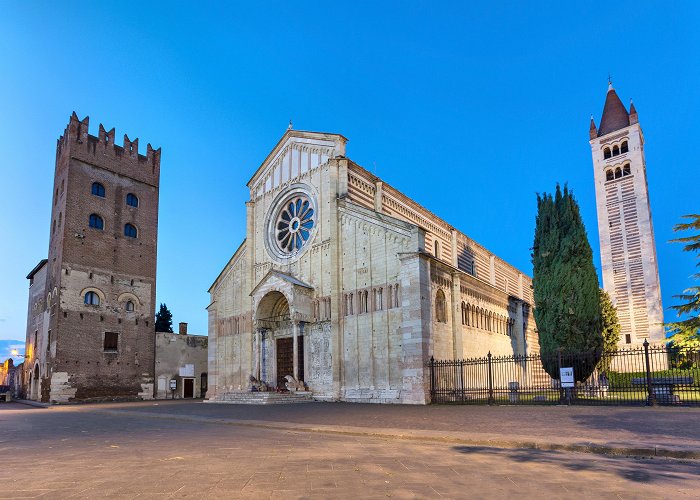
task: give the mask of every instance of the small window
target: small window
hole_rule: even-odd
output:
[[[439,241],[436,239],[434,242],[434,253],[435,257],[439,259],[440,257],[440,248]]]
[[[104,352],[118,352],[118,333],[114,332],[105,332],[104,337]]]
[[[128,193],[126,197],[126,205],[134,207],[138,207],[139,201],[137,196],[131,193]]]
[[[626,176],[631,174],[631,171],[630,164],[627,164],[623,166],[623,176]]]
[[[622,171],[620,167],[619,167],[615,169],[615,179],[622,177]]]
[[[621,154],[624,154],[628,152],[628,143],[629,142],[625,141],[621,144]]]
[[[606,181],[609,181],[614,179],[614,175],[613,170],[610,169],[606,171]]]
[[[84,299],[84,303],[87,305],[92,305],[96,306],[100,305],[100,300],[99,296],[96,292],[92,291],[90,291],[85,294]]]
[[[604,151],[604,159],[609,159],[611,157],[611,153],[610,148],[605,148]]]
[[[631,336],[630,334],[626,334],[625,337],[626,344],[631,344]]]
[[[127,223],[124,228],[124,235],[127,237],[133,238],[137,238],[137,231],[136,227],[129,223]]]
[[[618,156],[620,153],[619,147],[616,144],[614,147],[613,145],[612,155],[614,156]]]
[[[99,215],[95,214],[91,214],[89,218],[89,227],[94,228],[99,230],[103,230],[104,226],[104,224],[103,220]]]
[[[95,181],[92,185],[92,189],[91,191],[92,195],[98,196],[101,197],[105,197],[105,190],[104,186],[100,183]]]
[[[133,312],[134,310],[134,303],[131,301],[127,301],[125,305],[125,310],[128,312]]]

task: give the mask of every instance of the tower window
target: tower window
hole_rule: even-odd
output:
[[[100,305],[100,300],[99,296],[96,292],[92,291],[90,291],[85,294],[84,301],[85,305],[92,305],[96,306]]]
[[[436,239],[434,243],[434,254],[436,258],[440,258],[440,248],[439,241]]]
[[[620,167],[619,167],[615,169],[615,179],[622,177],[622,171]]]
[[[98,196],[101,197],[105,197],[105,190],[104,186],[100,183],[95,181],[92,185],[92,189],[91,191],[92,195]]]
[[[609,159],[611,157],[611,153],[610,148],[607,148],[607,146],[604,150],[604,159]]]
[[[138,207],[139,201],[137,196],[131,193],[128,193],[126,197],[126,205],[134,207]]]
[[[623,176],[626,176],[631,174],[631,169],[630,164],[625,164],[627,165],[623,165]]]
[[[129,223],[127,223],[124,227],[124,235],[127,237],[133,238],[137,238],[137,230],[135,226]]]
[[[609,181],[614,179],[614,174],[612,170],[610,169],[606,171],[606,181]]]
[[[89,226],[96,229],[101,230],[103,230],[104,226],[104,222],[103,220],[99,215],[95,214],[91,214],[89,218]]]
[[[133,312],[134,310],[134,303],[131,301],[127,301],[125,305],[125,310],[128,312]]]
[[[618,156],[620,153],[619,147],[616,144],[614,147],[613,145],[612,154],[614,156]]]
[[[623,141],[621,145],[621,154],[624,154],[628,152],[628,143],[627,141]]]
[[[104,352],[118,352],[118,333],[114,332],[105,332],[104,337]]]

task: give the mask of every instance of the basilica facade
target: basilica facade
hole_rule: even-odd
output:
[[[250,391],[251,377],[271,388],[284,388],[288,376],[300,381],[316,399],[370,402],[424,404],[429,402],[429,359],[459,359],[479,356],[525,354],[539,350],[533,314],[531,279],[440,218],[346,157],[346,138],[341,135],[291,130],[286,132],[248,182],[247,225],[245,238],[209,289],[209,400],[224,400],[227,394]]]

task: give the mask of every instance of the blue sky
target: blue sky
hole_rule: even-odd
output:
[[[188,321],[192,333],[206,333],[207,289],[245,235],[245,183],[293,119],[294,128],[341,133],[350,139],[347,155],[528,274],[536,208],[535,195],[567,181],[578,199],[599,268],[594,186],[588,132],[591,113],[599,124],[610,72],[623,103],[633,97],[646,138],[646,157],[664,306],[674,303],[672,296],[692,284],[693,258],[668,241],[681,214],[700,212],[697,193],[700,179],[696,150],[700,132],[699,4],[695,2],[634,2],[586,2],[576,6],[554,3],[319,2],[159,3],[124,5],[111,2],[4,2],[0,19],[0,262],[4,263],[0,291],[0,339],[25,339],[27,274],[47,254],[56,141],[73,111],[90,117],[90,132],[96,135],[99,122],[116,130],[118,144],[123,133],[162,148],[158,266],[158,301],[168,303],[176,322]]]

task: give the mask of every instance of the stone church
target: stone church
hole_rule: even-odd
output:
[[[251,376],[272,388],[285,388],[285,375],[303,382],[316,399],[368,402],[425,404],[429,402],[429,372],[426,364],[431,359],[457,359],[478,356],[523,354],[539,350],[532,308],[532,279],[345,156],[347,139],[341,135],[288,129],[250,179],[246,237],[209,289],[209,400],[225,400],[227,394],[249,391]]]

